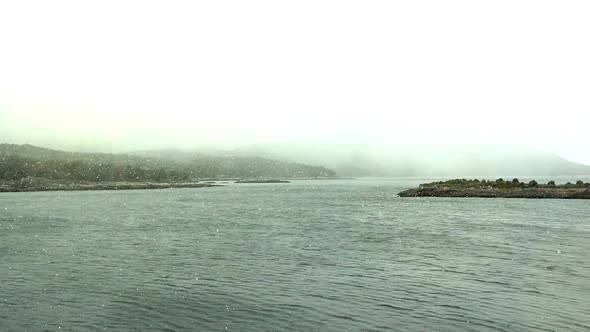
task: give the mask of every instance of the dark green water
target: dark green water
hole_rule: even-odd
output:
[[[299,181],[288,184],[252,184],[213,188],[109,192],[25,193],[0,194],[0,331],[280,331],[287,330],[310,331],[586,331],[590,330],[590,200],[566,200],[399,198],[395,194],[421,181],[375,179],[371,180]]]

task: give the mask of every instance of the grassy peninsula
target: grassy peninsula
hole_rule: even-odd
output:
[[[491,198],[495,197],[500,198],[548,198],[571,199],[590,199],[590,183],[585,183],[580,180],[575,183],[557,184],[552,180],[545,184],[541,184],[536,181],[522,182],[517,179],[507,181],[501,178],[494,181],[458,179],[421,184],[418,188],[411,189],[403,191],[398,194],[401,197],[480,197]]]

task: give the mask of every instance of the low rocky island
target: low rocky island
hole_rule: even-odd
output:
[[[255,183],[259,184],[282,183],[290,183],[290,181],[275,179],[251,179],[247,180],[239,180],[235,181],[235,183],[242,184],[253,184]]]
[[[561,184],[557,185],[553,180],[545,184],[541,184],[534,180],[526,183],[514,178],[511,182],[500,179],[494,181],[457,179],[444,181],[421,184],[418,188],[411,189],[403,191],[398,194],[401,197],[463,197],[502,198],[543,198],[566,199],[590,199],[590,183],[585,183],[580,180],[573,184],[569,182],[565,184]]]

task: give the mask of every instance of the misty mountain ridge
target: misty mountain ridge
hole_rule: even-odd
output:
[[[438,145],[384,144],[378,145],[359,142],[349,142],[345,145],[321,142],[303,142],[252,145],[247,147],[230,150],[211,149],[187,150],[177,149],[145,150],[119,154],[75,152],[68,152],[29,145],[0,144],[0,156],[12,154],[36,160],[81,161],[96,165],[104,164],[129,165],[149,169],[166,169],[185,174],[189,177],[211,178],[220,177],[290,177],[377,176],[414,176],[447,177],[496,176],[500,175],[533,176],[586,175],[590,174],[590,166],[574,163],[555,154],[540,150],[521,146],[503,145],[476,145],[456,144]]]
[[[429,176],[454,177],[512,175],[533,176],[586,175],[590,174],[590,166],[572,162],[555,154],[538,149],[523,146],[494,144],[469,145],[469,144],[422,145],[414,144],[370,144],[351,142],[345,146],[329,143],[316,142],[310,143],[293,143],[254,145],[234,151],[238,155],[257,155],[269,158],[275,158],[315,164],[321,164],[333,169],[341,176]]]
[[[29,177],[38,177],[53,180],[84,181],[148,181],[159,182],[196,181],[209,178],[229,179],[234,178],[246,179],[257,178],[315,178],[336,176],[334,171],[321,166],[314,166],[288,161],[280,161],[257,157],[213,156],[172,150],[148,152],[133,154],[121,154],[69,152],[44,148],[31,145],[0,144],[0,179],[14,181]]]

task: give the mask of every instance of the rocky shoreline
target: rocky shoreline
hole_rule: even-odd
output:
[[[517,182],[517,179],[508,182],[501,179],[494,181],[466,180],[462,179],[422,184],[417,188],[410,189],[397,193],[401,197],[469,197],[492,198],[525,198],[548,199],[590,199],[590,184],[579,181],[575,184],[570,183],[562,185],[556,185],[552,180],[547,184],[538,184],[535,180],[528,183]]]
[[[242,184],[262,184],[281,183],[290,183],[290,181],[275,179],[266,179],[268,180],[260,179],[252,179],[248,180],[238,180],[233,183]]]
[[[28,183],[20,181],[5,181],[0,183],[0,192],[25,192],[48,191],[79,191],[102,190],[135,190],[158,189],[183,188],[192,188],[215,187],[219,185],[209,182],[195,182],[173,183],[128,182],[72,182],[50,181],[44,181],[44,183]]]
[[[48,191],[78,191],[101,190],[134,190],[157,189],[180,188],[198,188],[223,186],[230,183],[245,184],[261,184],[284,183],[291,183],[291,181],[278,179],[241,179],[211,178],[201,179],[191,182],[143,182],[103,181],[99,182],[83,181],[52,180],[37,177],[27,177],[17,181],[0,180],[0,193],[5,192],[25,192]],[[292,180],[305,180],[310,179],[335,180],[340,178],[335,177],[331,178],[307,178],[289,179]]]

